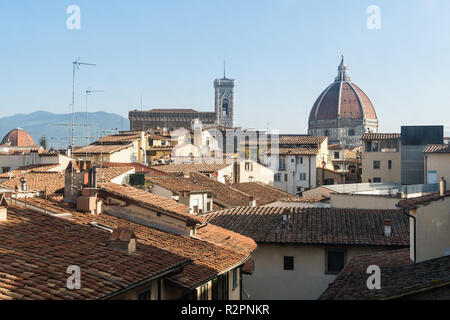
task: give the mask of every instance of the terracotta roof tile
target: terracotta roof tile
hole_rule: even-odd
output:
[[[170,277],[171,281],[188,288],[194,287],[236,266],[244,263],[256,248],[256,244],[252,239],[214,225],[208,224],[198,229],[197,234],[193,237],[178,235],[137,224],[131,221],[111,216],[105,213],[98,215],[93,215],[83,214],[62,206],[62,210],[69,211],[72,215],[71,221],[79,224],[86,225],[93,221],[109,227],[115,229],[121,226],[134,232],[138,240],[138,244],[164,250],[172,254],[192,260],[192,264],[186,266],[181,274]],[[53,202],[53,206],[60,206],[61,204]]]
[[[6,145],[14,147],[36,147],[36,145],[34,141],[30,135],[25,131],[22,129],[18,128],[12,130],[7,134],[5,135],[0,144],[2,145]]]
[[[351,209],[319,208],[309,208],[259,207],[241,207],[205,214],[207,221],[214,224],[252,238],[257,242],[282,243],[325,244],[343,244],[381,246],[409,246],[409,218],[399,210],[373,210]],[[392,219],[392,236],[384,236],[384,219]]]
[[[438,193],[434,193],[426,195],[419,197],[410,198],[403,200],[399,201],[398,206],[402,208],[415,208],[419,205],[424,205],[434,201],[442,200],[446,197],[450,197],[450,191],[446,191],[444,195],[445,196],[442,196]]]
[[[90,145],[83,147],[75,149],[74,155],[93,154],[98,154],[103,153],[108,154],[116,152],[123,149],[128,148],[132,146],[131,144],[120,144],[116,145]]]
[[[233,164],[219,163],[220,164],[214,163],[184,163],[182,164],[172,164],[152,166],[156,169],[165,172],[177,172],[181,173],[200,172],[211,172],[215,171],[220,170]]]
[[[340,274],[337,278],[321,296],[321,300],[353,300],[386,299],[400,297],[444,285],[450,286],[450,256],[433,259],[414,264],[410,257],[410,253],[409,249],[400,250],[388,251],[369,255],[365,255],[353,258]],[[366,284],[368,276],[366,270],[371,265],[378,265],[381,270],[381,289],[375,290],[369,290]]]
[[[361,138],[361,140],[384,140],[401,139],[401,134],[399,133],[364,133]]]
[[[99,299],[146,279],[157,276],[161,272],[175,268],[180,268],[191,261],[184,255],[168,251],[138,239],[136,254],[129,254],[108,248],[104,245],[111,236],[109,232],[93,227],[81,222],[77,223],[28,210],[22,207],[15,206],[8,209],[8,222],[0,222],[0,293],[3,299]],[[73,291],[67,288],[66,284],[68,277],[67,268],[72,265],[80,266],[82,280],[82,289]]]
[[[290,199],[294,200],[296,197],[286,192],[264,183],[260,182],[246,182],[244,183],[238,183],[231,185],[232,188],[237,189],[251,196],[256,200],[256,204],[259,206],[271,203],[276,201],[280,201],[283,199]]]
[[[298,145],[310,145],[319,144],[326,140],[328,138],[324,136],[319,136],[297,135],[280,135],[279,138],[279,144],[282,145],[287,145],[291,144]]]
[[[427,146],[424,151],[426,153],[450,153],[450,145],[446,144],[434,144],[430,145],[427,145]]]
[[[111,182],[109,183],[101,183],[100,186],[101,191],[102,191],[134,201],[140,204],[140,205],[149,206],[177,216],[186,220],[190,220],[196,223],[201,223],[204,219],[200,217],[190,214],[188,206],[167,198],[150,193],[149,192],[125,185],[119,185]]]

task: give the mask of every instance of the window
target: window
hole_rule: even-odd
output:
[[[345,264],[345,250],[343,249],[326,249],[325,252],[325,263],[326,261],[325,272],[327,274],[337,274],[344,268]]]
[[[374,160],[373,163],[373,169],[380,169],[380,161],[378,160]]]
[[[279,158],[279,170],[286,170],[286,165],[285,158]]]
[[[338,152],[334,152],[334,159],[339,159],[340,157],[340,153]]]
[[[199,292],[199,300],[208,300],[208,284],[204,284],[206,285],[201,286]]]
[[[147,290],[138,294],[138,300],[151,300],[151,289]]]
[[[233,284],[232,289],[235,290],[238,286],[238,269],[236,268],[234,269],[233,270]]]
[[[392,168],[392,160],[388,160],[388,169],[391,170]]]
[[[288,174],[285,174],[285,182],[289,181],[288,180]]]
[[[437,175],[437,171],[435,170],[429,170],[428,173],[428,184],[433,184],[438,183]]]
[[[245,162],[245,171],[252,171],[252,163],[250,162]]]
[[[284,256],[284,270],[294,270],[294,257],[292,256]]]
[[[10,167],[2,167],[3,174],[4,173],[6,173],[10,171]]]
[[[371,152],[372,150],[372,141],[366,141],[366,152]]]
[[[324,135],[328,137],[329,136],[329,132],[327,129],[324,134]]]
[[[352,129],[351,128],[348,132],[348,136],[355,136],[355,131]]]
[[[229,103],[227,99],[224,99],[222,103],[222,115],[224,116],[228,116]]]
[[[303,157],[296,156],[296,164],[303,164]]]
[[[306,173],[300,173],[300,178],[299,176],[300,181],[305,181],[306,179]]]
[[[374,183],[380,183],[381,182],[381,178],[379,177],[374,177],[373,180]]]
[[[274,175],[274,181],[275,181],[279,182],[281,179],[281,174],[278,173]]]
[[[291,163],[295,163],[293,162],[295,161],[292,157],[291,162]]]

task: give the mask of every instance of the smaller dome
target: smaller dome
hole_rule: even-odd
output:
[[[3,145],[8,145],[12,147],[34,147],[36,146],[33,139],[32,138],[26,131],[20,128],[17,128],[12,130],[7,134],[5,136],[2,140],[0,144]]]

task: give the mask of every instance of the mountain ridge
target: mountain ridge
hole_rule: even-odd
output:
[[[58,148],[66,148],[70,143],[72,116],[70,113],[64,114],[57,114],[43,110],[39,110],[28,114],[20,113],[10,116],[0,117],[0,140],[10,131],[16,128],[21,128],[28,132],[32,137],[37,145],[40,143],[41,138],[45,135],[47,139],[49,147]],[[89,127],[88,134],[88,141],[86,138],[86,112],[77,112],[74,114],[76,127],[74,127],[75,145],[85,145],[94,141],[99,137],[109,134],[115,131],[124,131],[129,130],[129,120],[117,114],[100,111],[88,113],[88,123]]]

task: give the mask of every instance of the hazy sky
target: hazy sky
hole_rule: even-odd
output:
[[[145,108],[192,108],[202,111],[213,111],[214,96],[213,79],[222,76],[223,59],[227,60],[227,77],[236,78],[235,125],[257,128],[279,128],[283,133],[306,133],[308,115],[317,96],[335,79],[341,53],[345,54],[351,78],[372,100],[380,121],[380,132],[399,132],[401,124],[445,124],[447,136],[450,131],[450,103],[448,99],[450,76],[450,1],[428,0],[371,0],[311,1],[289,0],[173,0],[117,1],[5,0],[0,2],[0,117],[39,110],[61,113],[69,112],[71,99],[72,61],[78,57],[84,61],[98,64],[96,68],[82,67],[77,76],[76,111],[84,111],[84,92],[87,88],[106,91],[90,97],[90,111],[102,110],[127,116],[129,110],[140,107],[140,94]],[[65,12],[69,5],[78,5],[81,10],[81,30],[69,30],[65,23],[70,15]],[[366,22],[370,15],[366,11],[369,5],[377,5],[381,10],[381,29],[368,29]]]

